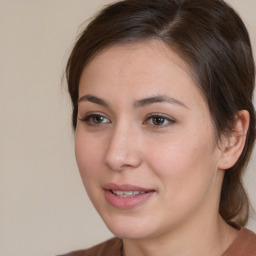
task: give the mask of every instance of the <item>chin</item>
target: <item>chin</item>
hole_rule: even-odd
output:
[[[105,220],[103,219],[106,225],[111,232],[117,237],[124,239],[141,239],[151,237],[154,233],[154,227],[152,226],[152,222],[147,222],[141,218],[132,218],[126,217],[120,218],[116,217],[118,218]]]
[[[150,236],[147,232],[146,230],[141,230],[136,227],[131,227],[123,226],[122,228],[116,227],[109,227],[109,230],[117,237],[124,239],[141,239],[146,238]]]

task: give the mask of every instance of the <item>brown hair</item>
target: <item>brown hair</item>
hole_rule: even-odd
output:
[[[78,91],[80,76],[85,66],[96,54],[110,46],[124,42],[133,42],[157,39],[162,41],[177,53],[181,58],[187,62],[196,78],[198,85],[208,102],[211,115],[213,119],[218,137],[231,131],[237,111],[244,109],[250,113],[250,124],[243,152],[236,164],[225,173],[221,194],[219,211],[225,221],[234,226],[244,226],[248,220],[249,204],[247,196],[242,184],[242,174],[249,160],[255,139],[255,112],[252,101],[255,79],[255,68],[249,36],[244,24],[236,12],[222,0],[124,0],[113,4],[104,9],[94,18],[83,32],[74,47],[67,64],[66,73],[69,91],[73,106],[73,127],[76,128],[78,105]]]

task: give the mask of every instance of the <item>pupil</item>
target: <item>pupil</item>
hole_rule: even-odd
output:
[[[164,120],[164,118],[160,117],[156,117],[153,119],[153,123],[156,125],[159,125],[163,124]]]
[[[103,119],[103,117],[99,116],[94,116],[94,122],[96,123],[100,123]]]

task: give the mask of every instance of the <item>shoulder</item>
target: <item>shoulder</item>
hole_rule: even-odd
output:
[[[239,232],[237,237],[232,244],[225,254],[222,256],[255,256],[256,254],[256,234],[249,230],[245,228],[241,228],[241,229]]]
[[[122,240],[118,238],[113,238],[109,240],[97,245],[92,247],[88,249],[71,252],[63,255],[58,255],[61,256],[121,256],[122,244]]]
[[[253,232],[245,228],[243,228],[244,238],[244,242],[246,243],[247,247],[246,246],[248,253],[253,253],[253,255],[256,255],[256,234]]]

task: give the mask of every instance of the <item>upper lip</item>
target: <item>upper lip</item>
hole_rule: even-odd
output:
[[[154,189],[150,189],[136,186],[128,184],[123,184],[107,183],[109,184],[105,184],[103,187],[104,190],[108,190],[121,191],[134,191],[145,192],[154,191]]]

